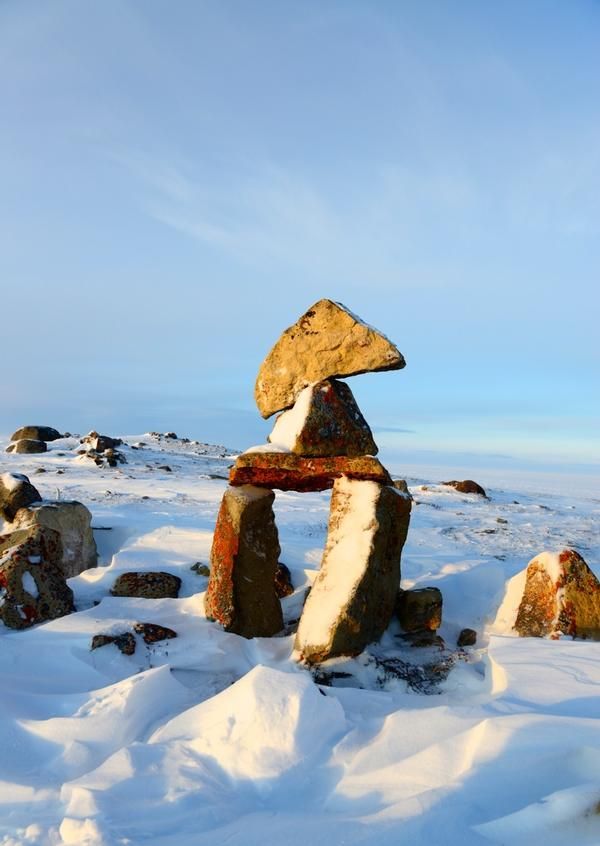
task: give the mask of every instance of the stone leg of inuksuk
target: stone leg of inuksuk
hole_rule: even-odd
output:
[[[216,524],[211,553],[211,570],[205,601],[206,615],[222,624],[226,630],[248,638],[273,636],[284,627],[280,601],[276,594],[275,579],[280,550],[272,506],[274,499],[273,490],[244,485],[239,487],[229,487],[224,494]]]
[[[400,557],[408,530],[412,500],[394,487],[368,481],[352,480],[343,477],[335,482],[333,489],[327,540],[320,571],[308,596],[300,621],[295,644],[303,659],[310,663],[319,662],[338,655],[357,655],[370,643],[379,639],[387,627],[392,615],[400,581]]]

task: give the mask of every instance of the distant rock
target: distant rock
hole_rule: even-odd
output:
[[[289,569],[284,563],[278,562],[275,578],[275,587],[277,595],[280,599],[290,595],[294,592],[294,587],[291,580],[291,574]]]
[[[473,480],[464,480],[460,481],[456,480],[449,481],[443,482],[441,484],[452,487],[459,492],[467,494],[477,494],[486,498],[488,498],[485,489]]]
[[[408,487],[406,480],[402,479],[395,479],[391,482],[395,488],[402,493],[403,493],[412,498],[412,496]]]
[[[376,455],[378,451],[370,429],[359,408],[349,387],[339,380],[329,379],[305,388],[300,394],[293,408],[280,414],[268,439],[272,443],[283,446],[293,453],[302,456],[351,456]]]
[[[40,622],[61,617],[74,611],[73,592],[68,586],[60,567],[62,556],[62,547],[60,535],[51,529],[34,526],[0,536],[0,620],[9,628],[22,629]]]
[[[308,458],[280,452],[249,452],[239,455],[230,473],[230,484],[234,486],[247,485],[297,491],[319,491],[333,487],[335,480],[343,476],[351,479],[391,484],[391,478],[381,463],[375,458],[370,456],[352,457],[322,457]]]
[[[54,428],[46,426],[26,426],[19,429],[13,433],[10,439],[12,441],[17,441],[23,439],[37,440],[47,442],[56,440],[61,438],[64,436]]]
[[[477,633],[475,630],[468,628],[463,628],[459,634],[457,641],[457,646],[462,648],[469,646],[475,646],[477,639]]]
[[[210,576],[210,569],[207,565],[200,562],[195,562],[190,569],[197,574],[201,576],[208,577]]]
[[[170,431],[163,434],[165,439],[177,440],[178,438],[177,434],[173,431]]]
[[[526,570],[524,590],[513,628],[523,637],[557,637],[561,634],[579,638],[600,640],[600,583],[585,561],[575,550],[565,549],[559,555],[547,552],[541,553],[530,562]]]
[[[255,399],[261,415],[266,418],[276,412],[293,406],[303,388],[325,379],[348,376],[369,372],[401,369],[406,365],[403,356],[391,342],[376,330],[364,323],[341,304],[328,299],[322,299],[317,302],[283,333],[261,365],[255,387]]]
[[[46,442],[42,440],[37,440],[23,438],[10,443],[6,450],[7,453],[31,454],[43,453],[47,451],[47,447]]]
[[[111,591],[111,595],[116,596],[145,598],[149,599],[160,598],[177,598],[181,585],[181,578],[166,572],[149,572],[129,572],[121,574],[116,580]]]
[[[397,614],[401,627],[405,632],[432,631],[439,629],[442,623],[442,593],[436,586],[406,590],[400,590],[397,599]]]
[[[226,630],[248,638],[272,636],[283,629],[283,619],[280,601],[276,592],[275,581],[280,549],[273,511],[274,494],[271,490],[245,485],[240,487],[229,487],[225,492],[218,515],[212,543],[210,575],[205,601],[206,616],[221,623]]]
[[[370,643],[379,639],[389,624],[399,588],[401,551],[406,538],[412,501],[389,486],[341,478],[335,482],[332,494],[328,532],[321,568],[312,586],[301,616],[294,647],[308,663],[319,663],[332,657],[359,654]]]
[[[65,578],[72,578],[85,570],[97,567],[97,549],[91,525],[92,515],[85,505],[76,501],[58,501],[54,502],[45,502],[21,508],[16,515],[14,522],[15,529],[23,529],[36,526],[55,530],[60,534],[62,546],[62,554],[59,565]]]
[[[0,474],[0,517],[10,523],[14,520],[17,512],[21,509],[41,501],[42,497],[37,490],[30,482],[28,477],[22,474],[10,473]]]
[[[103,452],[109,449],[114,449],[123,443],[122,439],[100,434],[96,431],[92,431],[80,440],[80,443],[89,445],[89,447],[97,452]]]

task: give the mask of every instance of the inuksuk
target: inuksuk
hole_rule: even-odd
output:
[[[322,298],[284,332],[261,365],[255,387],[255,401],[264,419],[279,412],[268,443],[239,455],[230,473],[230,484],[223,497],[213,539],[210,576],[205,601],[206,614],[230,631],[249,638],[271,636],[283,630],[282,608],[274,586],[280,550],[273,509],[274,491],[319,491],[332,488],[328,533],[321,567],[308,596],[298,626],[295,645],[301,659],[313,664],[338,655],[358,655],[368,644],[379,639],[391,620],[399,588],[401,551],[407,535],[411,506],[411,496],[395,487],[388,472],[376,457],[378,448],[348,385],[339,377],[404,368],[406,362],[397,348],[384,336],[337,302]]]

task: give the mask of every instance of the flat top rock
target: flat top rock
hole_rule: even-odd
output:
[[[402,369],[405,365],[405,360],[397,348],[382,334],[362,321],[343,305],[328,299],[321,299],[305,312],[294,325],[285,330],[260,367],[255,387],[255,398],[259,411],[264,418],[293,405],[300,392],[306,387],[327,378],[356,375],[362,373]]]
[[[31,425],[22,427],[14,432],[9,440],[16,441],[22,439],[27,439],[45,441],[51,441],[59,439],[63,437],[60,432],[52,427]]]
[[[248,452],[239,456],[230,472],[230,485],[235,486],[249,485],[284,490],[301,491],[318,491],[332,488],[335,480],[344,476],[353,479],[378,482],[385,485],[391,485],[391,477],[379,460],[371,456],[349,457],[342,456],[330,457],[304,457],[289,453],[273,452]]]

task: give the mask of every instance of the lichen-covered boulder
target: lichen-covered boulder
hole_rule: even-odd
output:
[[[435,631],[440,628],[442,621],[442,594],[438,587],[427,587],[399,591],[396,608],[399,621],[402,628],[405,632],[425,631]]]
[[[527,567],[523,594],[517,612],[514,628],[520,636],[557,637],[562,633],[574,637],[600,640],[600,582],[581,556],[575,550],[566,549],[558,554],[544,552],[534,558]]]
[[[149,572],[127,572],[120,575],[116,580],[111,591],[112,596],[133,597],[152,599],[157,598],[177,598],[181,585],[181,579],[177,576],[164,572]]]
[[[358,406],[349,387],[339,380],[329,379],[305,388],[300,394],[294,406],[278,416],[273,430],[268,439],[271,443],[282,446],[291,452],[303,456],[352,456],[375,455],[378,450],[369,427]]]
[[[59,431],[51,427],[45,426],[25,426],[14,432],[10,439],[12,441],[16,441],[22,439],[29,439],[48,442],[56,440],[63,437]]]
[[[342,478],[335,482],[332,494],[328,534],[321,567],[309,594],[301,616],[294,646],[306,662],[315,663],[340,655],[357,655],[370,643],[379,639],[389,624],[394,609],[400,581],[400,557],[408,530],[412,500],[391,486]]]
[[[37,623],[63,616],[74,611],[73,593],[67,584],[59,564],[62,557],[62,547],[59,533],[47,528],[34,526],[0,536],[0,620],[9,628],[22,629]]]
[[[49,501],[23,508],[17,513],[14,523],[15,529],[38,526],[52,529],[60,533],[63,553],[59,564],[65,578],[72,578],[85,570],[97,567],[97,549],[91,525],[92,515],[85,505],[76,501]]]
[[[452,480],[441,483],[444,485],[452,487],[460,493],[475,494],[488,498],[486,492],[483,487],[473,480]]]
[[[224,494],[217,520],[212,544],[210,574],[205,600],[206,616],[222,624],[226,630],[248,638],[273,636],[284,627],[281,605],[276,592],[275,581],[280,550],[273,510],[274,493],[270,490],[245,485],[241,487],[229,487]]]
[[[12,473],[0,474],[0,517],[10,523],[14,520],[19,509],[25,508],[41,500],[41,496],[37,490],[30,482],[28,477],[22,474]]]
[[[249,485],[274,489],[301,491],[319,491],[332,488],[336,479],[346,476],[351,479],[366,481],[374,481],[385,485],[391,483],[391,478],[379,460],[371,456],[349,457],[342,456],[330,457],[305,457],[279,452],[247,452],[239,455],[230,473],[230,486]]]
[[[23,438],[10,443],[6,449],[6,453],[32,454],[43,453],[47,451],[47,446],[45,441],[32,439]]]
[[[328,299],[321,299],[302,315],[295,324],[286,329],[265,359],[260,368],[255,387],[255,398],[259,411],[264,418],[293,405],[301,391],[309,385],[333,377],[351,376],[361,373],[402,369],[405,365],[405,360],[397,348],[382,334],[363,322],[343,305]]]

